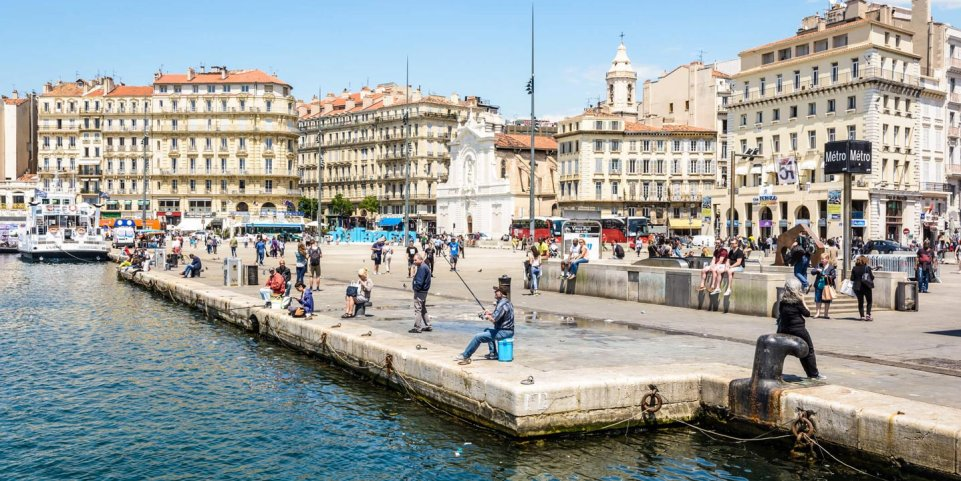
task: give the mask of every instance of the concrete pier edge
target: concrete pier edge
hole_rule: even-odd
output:
[[[732,380],[751,376],[748,369],[722,364],[624,366],[620,368],[543,371],[520,363],[477,362],[463,366],[453,363],[451,348],[323,315],[316,315],[309,319],[294,319],[284,311],[262,308],[258,299],[227,290],[186,282],[174,275],[155,271],[130,273],[118,270],[118,277],[204,312],[210,317],[220,319],[302,351],[320,356],[420,399],[428,405],[474,423],[519,438],[525,438],[623,428],[627,426],[662,425],[693,421],[705,412],[729,412],[729,386]],[[915,470],[961,479],[961,410],[833,385],[815,385],[785,390],[780,397],[780,419],[769,427],[789,424],[798,408],[813,411],[819,442],[864,454],[864,459],[896,461]],[[663,407],[654,415],[645,415],[639,404],[654,384],[665,401]],[[532,375],[534,384],[520,383]],[[738,419],[761,424],[758,420]]]

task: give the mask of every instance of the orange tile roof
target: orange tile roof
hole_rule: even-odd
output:
[[[11,98],[3,97],[3,100],[5,104],[18,106],[29,101],[29,98]]]
[[[717,78],[730,79],[733,77],[732,76],[718,70],[714,69],[713,71],[712,69],[712,77]]]
[[[496,133],[495,147],[502,149],[530,149],[530,135],[524,134],[510,134]],[[557,150],[557,143],[552,137],[540,135],[535,135],[534,148],[537,150]]]
[[[229,70],[225,79],[221,77],[221,73],[217,72],[197,73],[189,81],[186,74],[163,74],[153,82],[155,84],[172,84],[177,83],[200,84],[261,83],[272,83],[284,85],[289,87],[290,85],[276,77],[256,69],[248,70]]]
[[[103,88],[98,86],[90,90],[90,91],[83,95],[85,97],[102,96],[103,94]]]
[[[115,88],[105,96],[110,97],[148,97],[152,95],[153,90],[153,86],[132,86],[120,85]]]
[[[53,87],[51,91],[41,94],[42,97],[77,97],[82,96],[83,92],[82,88],[73,83],[64,83]]]

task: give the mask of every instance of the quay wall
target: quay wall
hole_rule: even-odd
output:
[[[450,348],[382,330],[322,315],[297,320],[280,311],[262,307],[258,299],[226,288],[205,286],[162,271],[134,272],[117,271],[120,279],[140,285],[170,299],[298,350],[316,355],[415,397],[428,405],[469,421],[520,438],[692,421],[705,411],[733,413],[731,386],[733,380],[751,376],[748,369],[722,364],[658,365],[652,363],[601,369],[587,368],[545,371],[516,361],[511,363],[486,362],[462,366],[452,362]],[[799,408],[811,412],[817,440],[825,446],[837,445],[862,454],[861,458],[886,461],[960,479],[961,410],[821,383],[813,383],[784,390],[775,397],[777,418],[735,420],[783,429],[790,424]],[[653,384],[665,403],[657,413],[646,414],[640,403]]]

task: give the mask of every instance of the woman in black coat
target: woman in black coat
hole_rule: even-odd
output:
[[[805,316],[810,318],[811,314],[805,303],[803,289],[800,281],[795,278],[790,278],[785,282],[784,291],[779,304],[778,328],[777,333],[797,336],[806,342],[809,348],[807,356],[799,360],[807,376],[813,379],[826,379],[820,373],[817,366],[814,346],[810,335],[805,326]]]
[[[857,258],[850,278],[853,283],[853,289],[858,300],[858,307],[861,321],[872,321],[871,310],[873,301],[872,296],[872,291],[874,287],[874,274],[868,262],[868,258],[862,255]],[[865,306],[867,315],[865,317]]]

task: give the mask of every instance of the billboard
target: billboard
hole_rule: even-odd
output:
[[[777,167],[778,185],[797,184],[798,182],[798,177],[797,166],[795,157],[792,156],[788,157],[777,159]]]
[[[825,142],[824,151],[824,174],[841,174],[845,173],[860,174],[871,174],[872,146],[870,141],[850,140]]]

